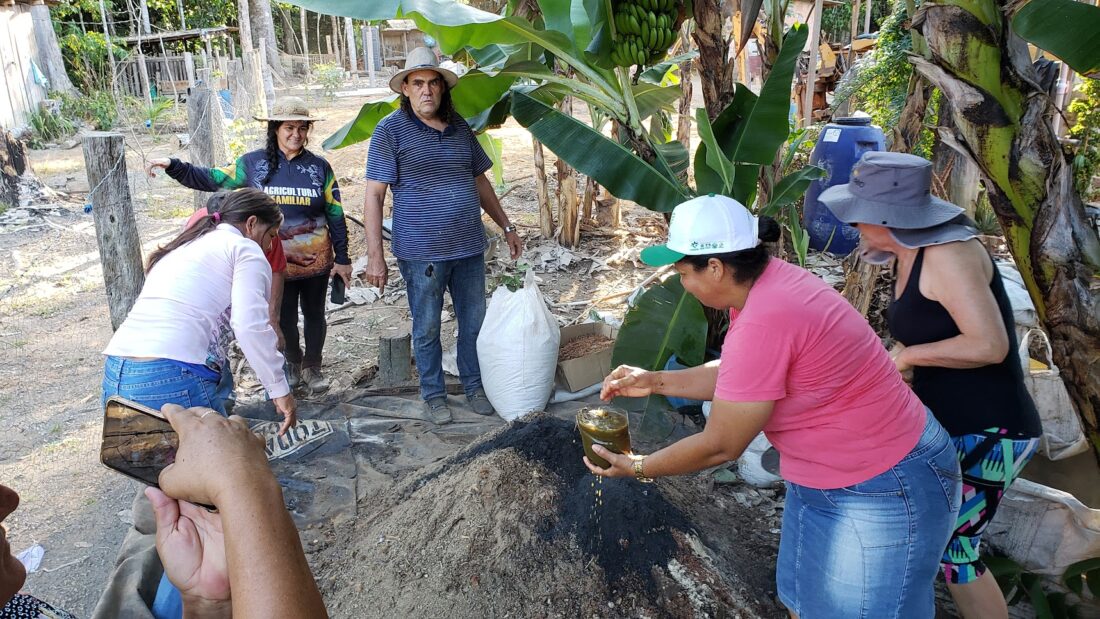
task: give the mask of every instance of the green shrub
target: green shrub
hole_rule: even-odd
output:
[[[103,131],[112,129],[116,126],[118,119],[118,105],[112,93],[108,91],[92,91],[87,96],[60,94],[62,115],[71,120],[82,120],[88,122],[97,130]]]
[[[76,125],[62,114],[53,114],[47,110],[39,109],[29,116],[28,121],[31,127],[31,133],[27,141],[30,147],[36,149],[44,148],[47,144],[57,142],[74,134],[76,130]]]
[[[312,77],[322,86],[322,93],[327,99],[331,100],[335,98],[335,93],[344,82],[344,73],[342,68],[336,65],[329,63],[314,65],[312,71]]]
[[[1093,188],[1092,179],[1100,173],[1100,80],[1082,78],[1083,82],[1075,89],[1085,95],[1070,102],[1068,110],[1074,119],[1074,124],[1069,130],[1069,137],[1078,140],[1073,162],[1074,166],[1075,183],[1080,196],[1085,200],[1100,200],[1100,189]]]

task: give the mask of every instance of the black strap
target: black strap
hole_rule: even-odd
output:
[[[975,447],[960,463],[960,470],[964,473],[988,455],[1003,437],[999,434],[987,434],[983,440],[975,446]]]

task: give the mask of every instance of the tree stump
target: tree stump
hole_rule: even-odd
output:
[[[122,134],[105,132],[91,132],[83,138],[83,151],[90,190],[87,199],[91,204],[112,326],[116,330],[123,322],[141,290],[144,282],[141,248],[130,192],[125,157],[124,140]]]
[[[0,211],[20,206],[22,176],[29,168],[24,142],[14,137],[8,130],[0,131]]]
[[[378,371],[375,381],[375,385],[386,386],[392,386],[404,384],[411,379],[412,356],[411,351],[411,334],[406,334],[398,336],[382,336],[379,341],[378,362]]]

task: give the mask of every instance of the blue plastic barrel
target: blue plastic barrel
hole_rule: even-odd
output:
[[[835,185],[848,183],[853,166],[866,151],[884,151],[884,136],[881,128],[872,125],[869,117],[838,118],[824,127],[811,154],[810,163],[824,169],[827,176],[811,183],[804,199],[803,224],[809,235],[809,246],[817,250],[825,250],[839,256],[847,255],[858,245],[859,235],[856,229],[839,221],[818,198],[822,191]]]

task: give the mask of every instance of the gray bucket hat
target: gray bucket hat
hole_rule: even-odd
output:
[[[820,193],[819,200],[842,222],[850,224],[863,223],[883,226],[896,230],[912,230],[929,228],[946,223],[964,212],[962,208],[931,195],[932,164],[922,157],[901,153],[869,151],[854,166],[849,183],[831,187]]]
[[[408,74],[421,70],[431,70],[441,74],[450,89],[457,85],[458,77],[454,72],[440,67],[434,52],[427,47],[417,47],[409,52],[405,62],[405,68],[393,76],[389,82],[389,87],[398,94],[402,94],[401,85]]]

